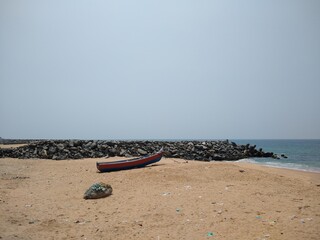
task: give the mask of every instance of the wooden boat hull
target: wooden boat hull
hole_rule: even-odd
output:
[[[149,156],[145,156],[140,158],[136,158],[127,160],[116,161],[112,162],[97,162],[96,165],[97,169],[101,172],[109,172],[114,171],[125,170],[144,167],[147,165],[155,163],[161,160],[163,154],[163,150],[161,149],[160,151],[153,155]]]

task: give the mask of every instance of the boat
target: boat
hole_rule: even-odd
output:
[[[136,168],[140,168],[157,162],[160,161],[163,155],[163,147],[162,149],[153,155],[142,156],[142,157],[125,160],[116,161],[110,162],[96,162],[96,166],[99,171],[102,172],[109,172],[113,171],[126,170]]]

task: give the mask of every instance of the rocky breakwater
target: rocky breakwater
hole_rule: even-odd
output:
[[[95,158],[119,156],[122,157],[130,157],[141,156],[154,153],[163,147],[165,157],[179,158],[190,160],[208,161],[215,160],[236,160],[253,157],[278,157],[273,152],[265,152],[261,149],[257,150],[255,145],[251,146],[250,144],[244,145],[238,145],[227,140],[223,141],[120,141],[82,140],[47,140],[45,141],[37,141],[21,147],[9,149],[0,149],[0,157],[6,157],[28,159],[33,158],[59,160],[70,159]]]

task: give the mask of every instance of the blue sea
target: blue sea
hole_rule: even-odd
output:
[[[269,166],[274,167],[282,168],[293,169],[312,172],[320,172],[320,140],[231,140],[238,144],[245,144],[249,143],[252,145],[256,145],[256,149],[262,148],[266,152],[273,152],[280,156],[281,154],[285,154],[288,158],[275,159],[267,158],[254,158],[239,160],[243,162],[247,162]]]

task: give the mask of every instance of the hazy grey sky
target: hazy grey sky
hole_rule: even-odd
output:
[[[69,138],[92,139],[131,139],[208,138],[212,139],[259,138],[320,138],[320,0],[246,1],[181,0],[137,1],[88,1],[0,0],[0,138]]]

